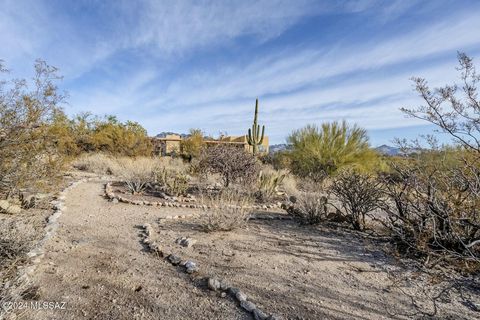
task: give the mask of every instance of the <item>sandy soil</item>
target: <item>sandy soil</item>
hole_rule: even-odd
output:
[[[20,319],[250,319],[249,315],[239,309],[231,299],[218,299],[215,294],[194,286],[187,277],[180,274],[166,262],[156,259],[144,251],[138,236],[139,230],[136,226],[148,220],[157,219],[168,212],[164,210],[119,204],[112,204],[103,198],[103,184],[99,182],[89,182],[81,184],[68,193],[66,203],[67,208],[59,220],[59,228],[56,235],[47,245],[45,258],[39,267],[34,278],[34,284],[38,289],[34,298],[39,302],[65,302],[66,309],[38,310],[28,309],[18,313]]]
[[[290,319],[472,319],[479,318],[480,313],[473,310],[472,304],[480,303],[478,282],[468,279],[463,282],[446,281],[416,270],[409,270],[383,253],[382,245],[341,230],[298,226],[294,221],[250,221],[247,228],[232,232],[207,234],[198,230],[198,220],[162,220],[158,218],[192,209],[144,207],[108,202],[103,196],[103,183],[98,181],[80,184],[67,194],[66,204],[67,208],[59,220],[59,228],[55,237],[48,242],[45,256],[34,277],[34,284],[31,298],[38,302],[65,302],[66,310],[25,310],[16,313],[17,318],[25,319],[252,319],[232,299],[206,289],[202,281],[192,281],[190,277],[162,259],[146,251],[140,242],[140,225],[150,223],[156,231],[152,237],[164,247],[169,247],[172,251],[197,262],[201,271],[200,276],[215,275],[244,290],[253,302],[265,311]],[[192,237],[198,241],[193,247],[185,248],[174,243],[178,237]]]
[[[480,314],[470,309],[471,304],[480,302],[480,286],[469,279],[453,281],[441,278],[436,274],[429,275],[418,270],[408,269],[384,253],[388,245],[365,239],[345,231],[314,227],[299,226],[295,221],[263,220],[250,221],[248,228],[231,232],[207,234],[199,230],[197,221],[181,222],[169,220],[158,225],[154,240],[185,258],[198,262],[204,273],[208,275],[217,275],[234,286],[242,288],[262,310],[280,315],[287,319],[477,319]],[[193,247],[185,248],[174,244],[177,236],[190,237],[198,241]]]

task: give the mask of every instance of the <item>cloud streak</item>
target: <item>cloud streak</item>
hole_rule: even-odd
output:
[[[222,131],[240,135],[249,124],[254,98],[260,97],[262,121],[266,123],[273,142],[281,142],[290,131],[308,123],[345,119],[356,122],[374,132],[396,128],[398,133],[419,126],[418,121],[404,117],[397,108],[421,103],[412,91],[408,78],[414,75],[425,76],[438,85],[455,80],[455,50],[464,50],[477,57],[480,51],[479,20],[480,7],[470,0],[464,0],[465,4],[448,7],[448,0],[427,4],[421,1],[392,1],[387,3],[377,0],[344,1],[282,0],[260,1],[152,1],[79,2],[6,0],[0,11],[0,29],[5,45],[0,47],[0,56],[22,76],[35,58],[40,57],[61,68],[71,96],[68,112],[88,111],[117,114],[121,119],[133,119],[144,125],[152,135],[160,131],[185,131],[191,127],[199,127],[212,134]],[[375,140],[383,142],[391,137],[381,137]]]

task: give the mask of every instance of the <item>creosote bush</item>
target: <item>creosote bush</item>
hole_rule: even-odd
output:
[[[474,271],[480,270],[480,129],[480,103],[478,96],[480,77],[477,73],[472,59],[462,52],[458,56],[461,85],[454,84],[432,89],[424,78],[413,78],[417,92],[426,104],[416,108],[402,109],[409,116],[424,120],[436,126],[442,132],[452,137],[456,143],[455,148],[439,148],[435,137],[426,137],[431,150],[422,152],[417,157],[393,164],[391,173],[383,177],[386,188],[385,193],[389,201],[384,204],[383,208],[387,214],[386,224],[402,252],[425,257],[433,265],[441,261],[449,261],[465,270]]]
[[[244,226],[247,222],[252,209],[251,208],[253,201],[249,198],[239,193],[235,190],[230,189],[226,189],[219,194],[206,197],[203,200],[204,204],[209,205],[211,208],[202,216],[201,225],[202,229],[207,232],[224,231],[230,231]]]
[[[328,204],[328,198],[323,194],[319,192],[299,192],[295,198],[295,202],[292,206],[287,209],[287,212],[295,217],[303,224],[317,224],[323,221],[327,218],[328,210],[327,206]]]
[[[343,211],[347,218],[351,223],[352,227],[356,230],[364,230],[366,226],[365,218],[368,213],[378,208],[379,205],[382,198],[382,188],[381,183],[368,174],[359,173],[352,169],[348,169],[343,171],[337,176],[333,180],[329,190],[341,203]]]

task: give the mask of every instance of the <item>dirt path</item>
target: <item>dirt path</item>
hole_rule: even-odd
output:
[[[290,221],[251,221],[247,228],[228,233],[206,234],[198,231],[198,220],[167,220],[161,224],[157,223],[160,217],[172,214],[185,214],[181,211],[190,209],[145,207],[109,202],[103,197],[103,181],[81,183],[67,193],[64,213],[59,219],[57,234],[49,240],[45,248],[45,256],[34,275],[33,281],[38,290],[32,298],[39,302],[57,302],[60,309],[65,302],[65,309],[25,310],[18,318],[25,319],[251,319],[251,315],[245,312],[229,297],[221,298],[219,294],[195,286],[188,276],[165,261],[145,252],[139,237],[141,231],[137,226],[149,223],[155,228],[154,238],[161,245],[197,262],[204,273],[217,275],[245,291],[259,307],[269,313],[279,314],[285,319],[472,319],[478,315],[468,303],[480,304],[480,296],[463,292],[461,285],[454,287],[417,272],[401,268],[375,244],[341,230],[336,231],[320,227],[306,227]],[[174,240],[182,235],[198,239],[196,246],[188,248],[179,247]]]
[[[59,227],[56,234],[45,247],[46,254],[33,279],[34,283],[39,288],[35,299],[40,302],[65,302],[65,309],[27,310],[19,317],[23,319],[190,319],[250,319],[250,316],[241,310],[230,299],[219,299],[214,294],[194,287],[189,279],[179,273],[167,263],[159,259],[154,259],[148,254],[144,252],[138,236],[139,231],[135,226],[167,214],[167,209],[145,208],[107,202],[103,197],[103,184],[99,182],[85,182],[68,192],[66,199],[66,209],[59,220]],[[62,304],[56,306],[61,309]]]

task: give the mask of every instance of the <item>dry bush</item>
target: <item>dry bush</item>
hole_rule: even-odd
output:
[[[198,168],[199,172],[205,174],[219,174],[222,178],[224,186],[227,187],[232,183],[239,182],[246,184],[254,181],[258,174],[259,167],[256,158],[251,154],[247,152],[242,148],[235,146],[226,145],[222,144],[218,144],[204,149],[199,159]]]
[[[78,169],[84,171],[95,173],[101,175],[111,175],[119,171],[119,165],[117,159],[111,156],[101,153],[91,153],[87,154],[83,154],[73,162],[73,166]]]
[[[276,196],[279,191],[279,188],[287,175],[287,171],[278,171],[268,166],[264,166],[260,172],[258,177],[257,184],[258,189],[255,193],[256,198],[261,201],[266,202],[270,201]]]
[[[247,222],[251,212],[252,200],[249,198],[244,196],[233,190],[228,189],[219,194],[207,197],[203,199],[203,203],[211,207],[202,217],[201,226],[203,230],[207,232],[222,231],[230,231],[244,226]]]
[[[178,172],[187,173],[191,167],[180,158],[166,157],[156,157],[158,158],[154,158],[157,163],[159,168],[165,168],[168,170],[174,170]]]
[[[363,174],[347,168],[332,180],[332,183],[329,190],[341,203],[344,213],[355,230],[364,230],[366,226],[365,221],[366,215],[379,207],[382,196],[382,187],[381,183],[368,174]]]
[[[462,263],[474,262],[479,269],[480,263],[480,167],[466,160],[453,166],[445,166],[443,161],[444,157],[439,157],[439,162],[426,164],[417,160],[410,163],[400,163],[392,164],[393,172],[382,177],[386,187],[385,192],[388,199],[382,207],[387,214],[387,218],[384,222],[385,226],[389,229],[401,253],[423,256],[436,262],[443,260],[456,261]]]
[[[154,171],[154,181],[160,185],[164,190],[168,194],[174,196],[178,196],[186,194],[189,187],[190,177],[181,170],[168,168],[168,169],[164,167],[162,168],[157,167],[157,170]]]
[[[148,184],[154,180],[154,174],[158,169],[158,163],[155,159],[143,157],[134,159],[130,158],[124,158],[118,159],[118,169],[114,173],[114,175],[120,177],[124,182],[128,189],[134,194],[138,194],[145,190]]]
[[[328,212],[328,198],[323,194],[319,192],[300,192],[296,197],[294,204],[288,208],[287,207],[287,212],[295,217],[303,224],[317,224],[323,221],[327,218]]]
[[[0,196],[9,197],[16,195],[19,189],[27,186],[31,187],[39,182],[46,180],[57,175],[61,170],[64,163],[64,159],[58,150],[57,137],[49,129],[56,115],[62,112],[60,107],[64,100],[64,95],[60,93],[55,83],[60,79],[56,68],[49,66],[43,61],[37,60],[35,64],[35,73],[32,84],[25,80],[5,79],[0,78]],[[0,77],[7,73],[0,60]]]
[[[480,78],[473,63],[473,59],[462,53],[458,53],[460,84],[445,85],[439,88],[431,88],[424,78],[413,78],[415,89],[424,102],[423,106],[402,110],[409,116],[424,120],[434,125],[442,132],[450,136],[457,144],[457,151],[452,153],[435,150],[438,144],[434,137],[427,137],[433,152],[426,153],[434,156],[426,162],[422,154],[409,165],[394,165],[393,175],[387,181],[387,194],[391,201],[384,206],[388,216],[388,226],[396,239],[411,251],[441,260],[454,260],[463,264],[466,268],[480,269],[480,115],[480,102],[478,98]]]
[[[286,174],[281,184],[280,189],[282,191],[288,196],[293,196],[297,194],[298,192],[298,186],[297,179],[291,174]]]

